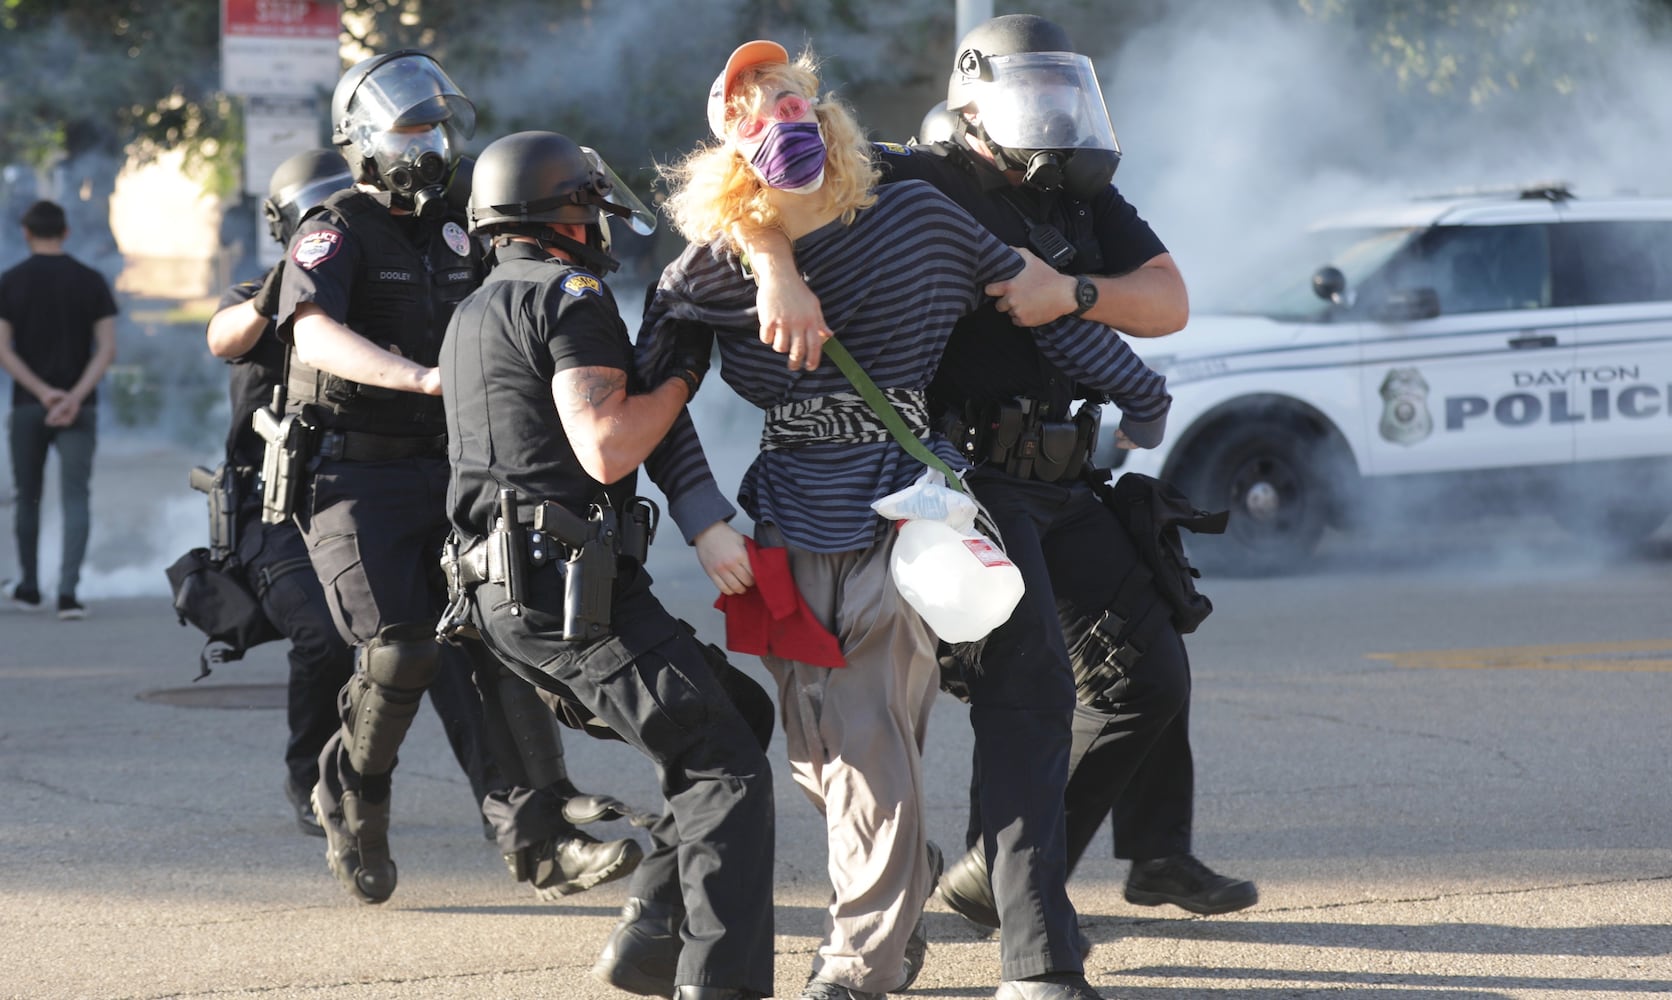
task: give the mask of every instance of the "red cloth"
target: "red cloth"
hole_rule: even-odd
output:
[[[751,539],[745,538],[755,584],[742,595],[721,594],[713,606],[726,616],[726,648],[739,652],[759,655],[766,654],[828,668],[846,667],[838,640],[815,617],[796,586],[788,564],[787,551],[780,547],[760,547]]]

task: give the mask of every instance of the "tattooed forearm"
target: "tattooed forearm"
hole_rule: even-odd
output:
[[[586,367],[572,370],[566,373],[564,403],[571,412],[578,412],[588,409],[597,409],[616,393],[626,388],[626,374],[623,370],[600,367]]]

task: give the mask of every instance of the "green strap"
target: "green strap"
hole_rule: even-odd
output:
[[[824,342],[823,350],[834,362],[906,451],[930,468],[942,473],[949,488],[962,493],[966,492],[958,476],[920,440],[912,434],[897,410],[845,348],[832,336]]]

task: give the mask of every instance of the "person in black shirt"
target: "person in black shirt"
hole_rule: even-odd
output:
[[[308,483],[293,507],[338,630],[358,647],[358,667],[338,700],[342,725],[323,748],[312,804],[326,834],[328,867],[355,899],[380,904],[396,889],[396,869],[388,843],[392,770],[423,693],[429,690],[454,744],[475,747],[466,770],[512,874],[545,895],[574,893],[628,874],[643,854],[635,839],[599,842],[573,826],[589,818],[569,809],[575,790],[555,769],[552,753],[524,754],[522,737],[554,741],[549,719],[533,719],[534,690],[506,674],[478,644],[437,645],[434,628],[447,600],[438,557],[448,529],[444,502],[448,471],[438,355],[442,336],[456,304],[481,281],[482,259],[446,194],[461,143],[474,131],[474,109],[434,59],[422,52],[404,50],[363,60],[342,77],[332,97],[333,144],[343,151],[357,186],[330,196],[301,222],[289,246],[276,313],[277,337],[288,345],[285,409],[306,427]],[[516,721],[546,725],[512,732]]]
[[[1017,612],[981,645],[947,656],[949,671],[970,702],[976,739],[968,854],[948,868],[939,885],[942,901],[975,922],[1001,929],[1006,980],[1050,970],[1059,939],[1077,933],[1061,885],[1107,815],[1116,815],[1116,853],[1133,860],[1125,898],[1140,905],[1175,904],[1198,913],[1225,913],[1257,902],[1254,884],[1214,873],[1191,854],[1193,763],[1188,740],[1189,669],[1184,645],[1131,539],[1080,472],[1089,456],[1096,411],[1076,422],[1070,406],[1093,395],[1042,356],[1025,329],[1072,313],[1138,336],[1162,336],[1182,328],[1189,308],[1184,282],[1165,247],[1110,182],[1119,154],[1090,62],[1075,52],[1061,27],[1032,15],[1005,15],[976,27],[961,41],[946,104],[957,114],[952,138],[924,148],[878,144],[885,180],[926,179],[1039,266],[987,289],[996,300],[955,329],[929,396],[941,423],[977,464],[967,480],[998,521],[1007,549],[1023,569],[1028,592]],[[768,243],[749,247],[761,285],[762,338],[772,337],[795,365],[817,367],[823,318],[802,290],[787,252]],[[1080,986],[1046,974],[1002,997],[1047,998],[1085,996]],[[1066,459],[1044,461],[1042,441],[1071,441]]]
[[[449,554],[457,615],[476,629],[493,652],[574,718],[602,725],[649,757],[658,770],[667,810],[651,831],[655,847],[634,876],[630,897],[592,975],[623,990],[692,1000],[743,1000],[773,993],[772,887],[774,831],[771,770],[763,751],[771,734],[772,705],[765,693],[666,611],[652,594],[643,563],[655,522],[649,503],[634,496],[638,467],[682,414],[708,366],[708,339],[698,335],[689,357],[655,387],[638,384],[628,333],[602,275],[613,269],[604,214],[623,216],[645,233],[655,222],[596,154],[553,132],[521,132],[490,143],[477,162],[469,211],[472,234],[492,239],[492,268],[481,288],[460,303],[448,328],[440,362],[451,466],[446,505],[456,537]],[[721,518],[707,532],[738,534]],[[753,582],[745,566],[738,591]]]
[[[14,513],[20,577],[6,585],[7,598],[27,610],[41,607],[38,572],[38,541],[44,468],[49,447],[58,451],[60,465],[60,493],[63,510],[63,545],[58,583],[58,612],[60,619],[79,619],[87,613],[76,593],[91,526],[90,484],[97,432],[97,385],[116,355],[116,304],[102,275],[63,252],[68,230],[62,206],[41,200],[25,210],[21,224],[32,256],[0,275],[0,365],[14,378],[8,440],[18,501]]]

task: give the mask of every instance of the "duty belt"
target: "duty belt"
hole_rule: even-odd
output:
[[[315,455],[328,459],[360,462],[385,461],[421,457],[445,457],[447,441],[445,434],[418,437],[385,435],[347,430],[329,429],[319,432]]]
[[[525,519],[512,489],[500,490],[500,514],[491,533],[467,544],[454,533],[444,546],[441,564],[449,591],[449,605],[437,626],[438,641],[447,641],[468,627],[465,623],[471,591],[480,583],[502,584],[511,615],[521,616],[525,572],[561,558],[564,563],[564,639],[596,639],[608,631],[617,558],[625,557],[644,562],[659,519],[659,509],[649,500],[637,497],[622,511],[594,504],[586,518],[548,500],[527,508],[532,516]]]
[[[1073,418],[1049,416],[1046,402],[1020,396],[1007,403],[969,408],[964,414],[950,413],[942,420],[946,435],[973,464],[989,464],[1019,478],[1051,482],[1075,479],[1095,449],[1101,407],[1091,402],[1083,404]]]

